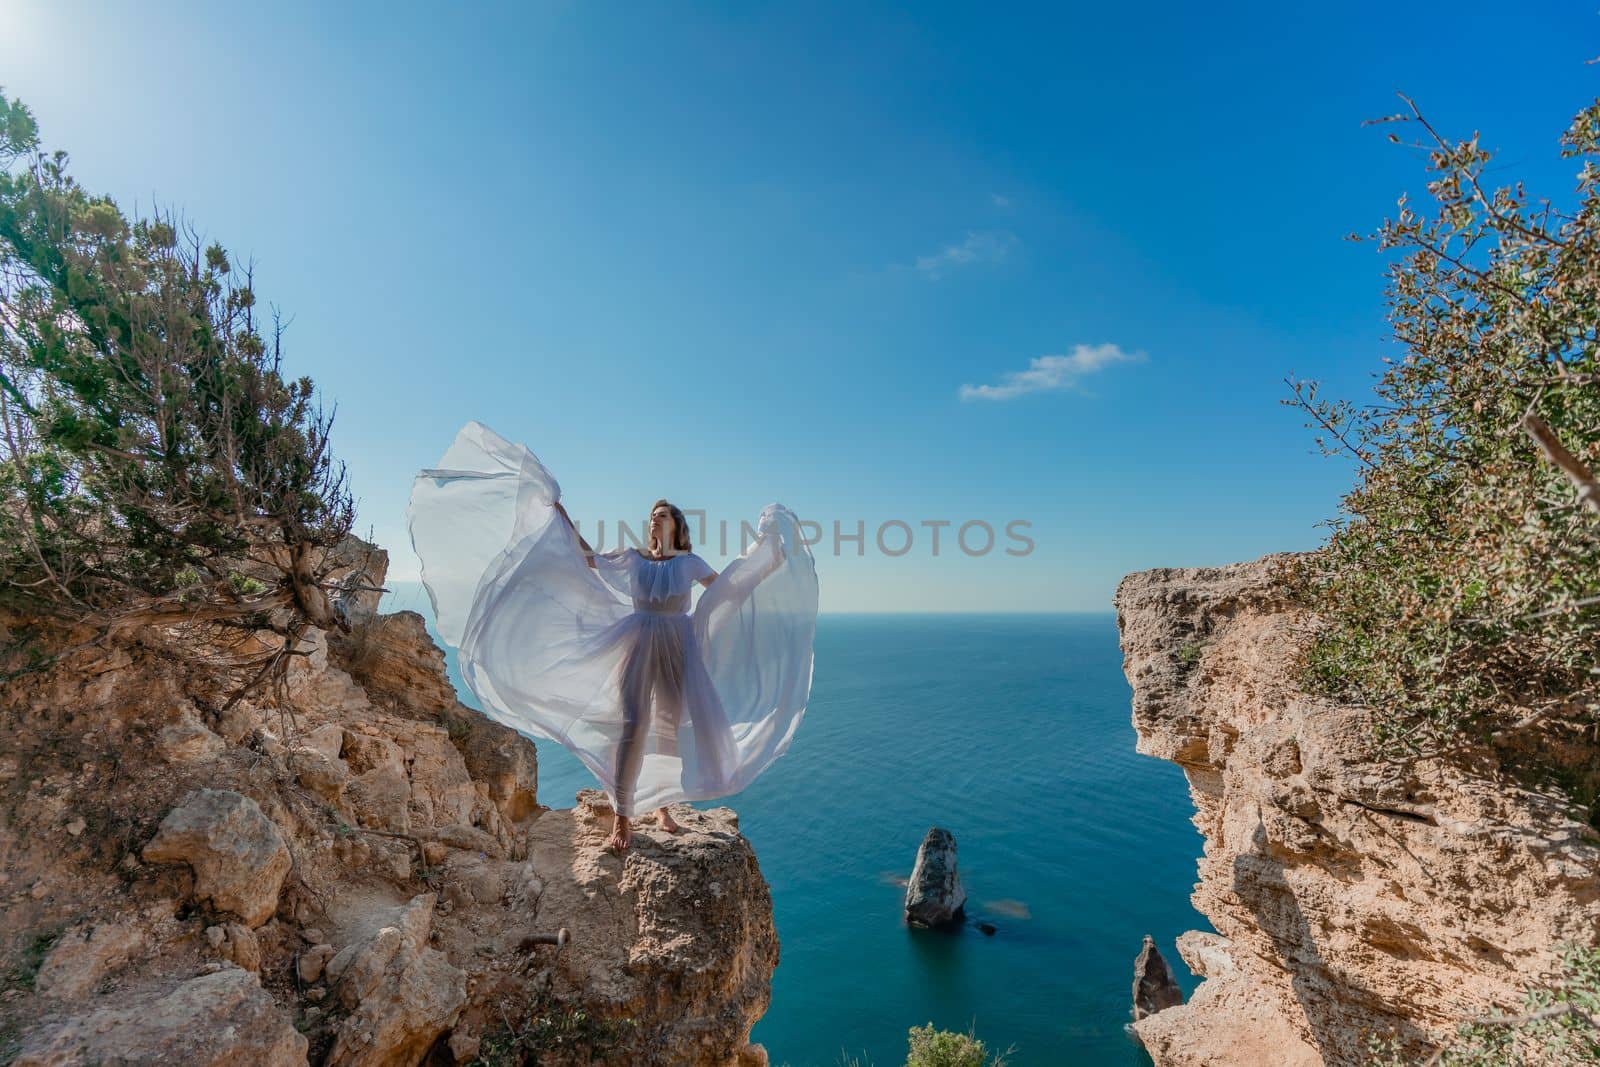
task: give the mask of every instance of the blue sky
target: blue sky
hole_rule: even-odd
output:
[[[1341,238],[1380,223],[1402,192],[1425,195],[1422,158],[1360,121],[1397,110],[1402,89],[1447,133],[1479,131],[1512,176],[1559,197],[1573,186],[1555,142],[1573,112],[1600,92],[1600,21],[1592,4],[1538,4],[1513,20],[1504,5],[921,5],[669,4],[367,5],[95,4],[10,0],[0,8],[0,85],[32,106],[50,146],[70,150],[79,180],[130,207],[173,206],[256,267],[259,294],[289,315],[288,370],[312,375],[339,410],[335,436],[360,502],[360,527],[392,551],[395,577],[415,577],[403,520],[411,479],[473,417],[530,446],[556,474],[579,523],[638,521],[660,495],[736,527],[778,499],[824,529],[816,552],[825,610],[1107,610],[1118,578],[1139,568],[1216,564],[1319,543],[1351,471],[1317,454],[1281,380],[1290,372],[1359,398],[1386,353],[1380,253]],[[953,546],[955,529],[972,521],[995,529],[995,548],[969,556]],[[880,553],[874,532],[897,520],[915,535],[905,555]],[[1006,555],[1012,521],[1024,522],[1032,551]],[[831,535],[865,529],[864,555]],[[938,557],[925,523],[945,522]]]

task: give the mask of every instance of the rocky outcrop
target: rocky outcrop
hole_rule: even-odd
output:
[[[763,1053],[742,1040],[770,1003],[770,976],[779,959],[779,946],[771,915],[771,896],[732,808],[675,806],[672,813],[683,829],[673,835],[639,823],[623,860],[602,847],[612,824],[612,808],[603,791],[580,790],[574,809],[549,811],[533,822],[528,839],[529,871],[519,892],[571,931],[571,943],[553,958],[547,977],[554,992],[564,999],[578,996],[609,1019],[653,1020],[654,1035],[619,1046],[619,1062],[650,1064],[765,1063]]]
[[[1168,965],[1151,936],[1145,935],[1140,953],[1135,960],[1133,987],[1133,1015],[1137,1021],[1163,1010],[1180,1005],[1183,1001],[1183,995]]]
[[[278,830],[253,801],[231,790],[199,789],[166,815],[154,839],[142,850],[142,858],[148,863],[188,863],[194,874],[194,895],[221,911],[235,914],[251,927],[262,925],[276,909],[280,889],[291,865],[290,854]]]
[[[110,1062],[390,1065],[466,1063],[487,1047],[508,1062],[740,1065],[766,1062],[747,1035],[766,1008],[779,951],[767,884],[730,808],[675,808],[680,834],[641,824],[622,857],[603,848],[611,817],[602,793],[585,791],[569,809],[540,804],[534,744],[455,701],[440,653],[415,613],[374,614],[369,592],[355,592],[342,607],[354,627],[349,635],[308,634],[289,680],[293,709],[225,702],[221,680],[180,668],[137,643],[86,648],[0,687],[0,920],[0,1034],[31,1067]],[[353,551],[373,583],[382,581],[382,555]],[[0,619],[0,634],[20,632],[27,622]],[[0,673],[17,668],[0,646]]]
[[[919,847],[904,899],[904,911],[907,922],[914,926],[942,928],[960,924],[964,917],[965,892],[960,880],[957,862],[957,847],[953,835],[943,827],[931,827]]]
[[[393,1062],[417,1063],[442,1033],[454,1023],[466,998],[466,974],[449,963],[446,956],[429,945],[436,897],[424,893],[395,912],[392,925],[383,925],[330,957],[322,968],[343,1007],[350,1012],[339,1025],[332,1048],[324,1063],[329,1067],[374,1067]]]
[[[306,1063],[307,1042],[256,979],[245,970],[229,967],[175,983],[169,990],[96,1007],[86,1013],[34,1028],[27,1034],[12,1067],[91,1067],[102,1064],[167,1064],[200,1067],[236,1067],[247,1064],[263,1067],[295,1067]]]
[[[1369,712],[1308,696],[1293,682],[1293,665],[1315,622],[1281,597],[1269,575],[1280,556],[1227,567],[1155,570],[1128,575],[1118,587],[1116,606],[1140,752],[1178,763],[1188,780],[1204,845],[1193,902],[1217,932],[1181,936],[1178,951],[1203,981],[1189,1002],[1140,1020],[1134,1028],[1158,1065],[1362,1064],[1367,1034],[1394,1034],[1420,1054],[1465,1018],[1519,1006],[1523,988],[1549,976],[1561,941],[1593,942],[1600,927],[1600,839],[1557,795],[1529,792],[1498,774],[1492,760],[1430,759],[1383,763],[1373,747]]]

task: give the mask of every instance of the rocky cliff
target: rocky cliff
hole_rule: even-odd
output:
[[[1277,594],[1268,575],[1278,556],[1219,568],[1149,570],[1125,577],[1115,600],[1140,752],[1176,762],[1187,777],[1204,843],[1193,900],[1217,932],[1189,932],[1178,939],[1180,954],[1203,980],[1190,1003],[1151,1015],[1134,1026],[1158,1066],[1364,1063],[1367,1033],[1396,1033],[1421,1055],[1464,1018],[1520,1006],[1524,986],[1551,978],[1558,942],[1594,943],[1600,931],[1600,840],[1558,795],[1529,792],[1499,773],[1493,760],[1381,762],[1374,756],[1367,712],[1307,696],[1292,682],[1292,663],[1313,622]]]
[[[116,1062],[203,1065],[538,1063],[763,1064],[767,1057],[747,1036],[766,1008],[778,950],[767,884],[730,808],[674,810],[684,830],[674,836],[643,822],[623,858],[602,849],[611,818],[603,793],[584,790],[568,810],[540,804],[534,745],[455,701],[441,654],[414,613],[375,616],[371,602],[356,602],[350,636],[314,635],[292,675],[294,714],[241,702],[228,709],[202,671],[170,662],[137,642],[81,648],[41,669],[27,662],[41,645],[70,643],[68,635],[37,633],[15,618],[0,627],[0,678],[17,669],[0,693],[0,1062],[29,1067]]]

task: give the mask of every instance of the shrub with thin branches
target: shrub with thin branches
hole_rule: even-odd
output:
[[[1563,949],[1560,975],[1551,987],[1538,986],[1528,989],[1521,1012],[1473,1019],[1460,1025],[1450,1039],[1427,1058],[1425,1067],[1600,1067],[1600,949],[1569,945]],[[1408,1055],[1402,1042],[1392,1036],[1369,1039],[1369,1067],[1402,1067],[1419,1061]]]
[[[1281,574],[1292,594],[1313,607],[1320,626],[1303,659],[1305,679],[1313,689],[1375,710],[1381,739],[1393,754],[1438,752],[1533,731],[1545,751],[1593,740],[1600,698],[1600,490],[1591,477],[1600,455],[1600,99],[1578,113],[1561,139],[1561,155],[1580,164],[1570,205],[1532,197],[1521,182],[1491,188],[1484,180],[1490,157],[1477,136],[1455,141],[1440,134],[1408,99],[1409,111],[1380,120],[1420,131],[1414,146],[1428,152],[1430,206],[1423,210],[1402,196],[1398,213],[1365,239],[1396,252],[1388,274],[1388,317],[1404,355],[1388,360],[1369,404],[1324,400],[1314,382],[1290,381],[1293,403],[1308,414],[1324,452],[1351,457],[1360,470],[1324,547],[1293,560]],[[1593,805],[1595,781],[1566,767],[1567,783],[1582,802]]]
[[[0,607],[25,617],[58,619],[103,635],[134,629],[180,653],[215,652],[240,682],[236,695],[281,676],[308,626],[339,626],[328,578],[340,564],[333,551],[349,534],[354,510],[343,468],[330,451],[331,415],[323,413],[309,378],[288,379],[281,372],[281,328],[263,329],[251,273],[166,212],[130,221],[109,198],[90,194],[71,177],[65,153],[45,153],[29,110],[0,94]]]

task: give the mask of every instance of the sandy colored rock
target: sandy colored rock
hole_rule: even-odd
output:
[[[1292,665],[1314,621],[1282,598],[1267,576],[1282,555],[1224,567],[1145,571],[1123,578],[1115,602],[1139,752],[1176,762],[1186,775],[1204,845],[1193,902],[1221,936],[1182,935],[1180,949],[1205,979],[1189,1002],[1139,1021],[1134,1028],[1159,1067],[1326,1063],[1338,1067],[1364,1063],[1366,1035],[1395,1033],[1421,1058],[1462,1019],[1520,1006],[1523,987],[1546,980],[1562,941],[1593,942],[1600,927],[1600,839],[1554,796],[1527,793],[1485,771],[1439,760],[1379,763],[1367,712],[1308,696],[1292,681]]]
[[[162,757],[170,763],[179,764],[201,762],[215,758],[227,749],[227,743],[224,738],[205,726],[191,710],[185,708],[172,724],[163,728],[158,736],[157,744]]]
[[[448,1043],[449,1050],[456,1063],[467,1063],[477,1058],[481,1048],[481,1035],[458,1032],[453,1033]]]
[[[337,723],[326,723],[311,729],[302,731],[294,738],[294,747],[308,750],[320,754],[330,761],[340,760],[344,742],[344,729]],[[344,770],[348,771],[347,765]]]
[[[188,1067],[305,1067],[307,1042],[250,973],[230,966],[213,974],[192,978],[159,995],[133,997],[74,1018],[42,1025],[24,1033],[13,1067],[88,1067],[105,1064],[167,1064]]]
[[[195,873],[195,894],[220,910],[240,916],[249,926],[257,926],[269,919],[277,905],[279,891],[291,865],[290,855],[278,830],[251,799],[231,790],[199,789],[165,817],[156,836],[142,851],[146,863],[188,863]]]
[[[335,587],[330,599],[336,613],[353,625],[359,625],[375,615],[381,600],[383,586],[389,563],[388,553],[383,549],[351,536],[335,548],[334,555],[339,564],[328,577]]]
[[[400,1063],[416,1063],[440,1035],[454,1022],[466,998],[466,974],[450,964],[442,953],[428,946],[435,899],[430,893],[415,898],[393,916],[393,925],[382,926],[368,937],[345,948],[326,967],[342,1005],[351,1011],[340,1027],[325,1063],[330,1067],[372,1067]]]
[[[670,835],[643,821],[635,825],[631,847],[620,858],[602,847],[611,825],[611,806],[602,791],[580,790],[574,809],[546,811],[529,829],[529,864],[541,881],[523,884],[523,892],[538,897],[540,914],[555,917],[572,932],[572,943],[559,953],[547,949],[554,988],[564,997],[577,997],[608,1018],[635,1018],[637,1038],[616,1052],[619,1062],[734,1065],[748,1044],[749,1031],[770,1002],[770,976],[778,961],[778,941],[772,921],[770,893],[749,843],[737,832],[737,817],[730,808],[695,809],[683,804],[672,809],[682,831]]]
[[[403,611],[374,618],[347,637],[338,638],[337,645],[345,650],[352,674],[375,702],[383,706],[438,714],[457,705],[456,695],[448,680],[443,653],[428,637],[423,617],[415,612]]]
[[[444,721],[451,737],[455,742],[473,779],[486,787],[490,799],[507,820],[517,823],[539,810],[537,798],[537,756],[533,743],[513,730],[456,705],[444,711]]]
[[[335,954],[334,946],[327,944],[318,944],[309,949],[298,958],[296,966],[298,976],[302,982],[309,984],[320,980],[327,964]]]
[[[228,923],[225,928],[225,939],[221,947],[222,956],[242,969],[255,973],[261,971],[262,953],[260,943],[251,929],[239,923]]]
[[[126,964],[144,945],[145,933],[135,921],[124,921],[98,924],[68,931],[57,940],[41,965],[35,978],[35,989],[43,995],[58,999],[70,999],[87,996],[108,973]]]
[[[288,753],[287,761],[299,784],[331,805],[338,807],[352,778],[348,766],[336,756],[331,758],[321,751],[311,748],[295,748]]]
[[[0,999],[0,1028],[69,1064],[111,1059],[94,1032],[129,1039],[129,1049],[163,1048],[142,1062],[207,1063],[172,1036],[140,1037],[174,1007],[250,1028],[215,1043],[229,1067],[283,1060],[272,1040],[293,1020],[286,1062],[379,1063],[400,1067],[472,1056],[507,1040],[507,1023],[578,1010],[619,1024],[620,1044],[543,1058],[547,1067],[599,1062],[727,1067],[763,1062],[748,1034],[767,1006],[778,949],[767,886],[733,809],[673,808],[685,831],[673,836],[642,822],[624,858],[603,849],[611,815],[598,791],[586,792],[574,808],[551,810],[539,802],[536,747],[455,700],[440,652],[415,616],[368,616],[384,647],[364,659],[358,641],[311,631],[290,671],[294,714],[249,698],[228,707],[219,681],[174,665],[136,643],[76,655],[0,689],[0,887],[0,974],[38,965],[38,945],[61,954],[42,971],[44,989],[13,989]],[[169,759],[176,708],[199,709],[225,746],[207,759]],[[223,908],[213,897],[248,869],[271,874],[259,907]],[[228,796],[198,805],[216,818],[177,815],[208,792]],[[276,1006],[240,962],[257,968],[280,1001]],[[574,939],[564,947],[543,942],[564,926]],[[133,936],[98,932],[122,924]],[[280,872],[272,834],[285,849]]]
[[[1236,970],[1231,953],[1231,943],[1225,938],[1213,933],[1201,931],[1187,931],[1177,937],[1177,946],[1180,956],[1193,974],[1201,978],[1223,977]]]

